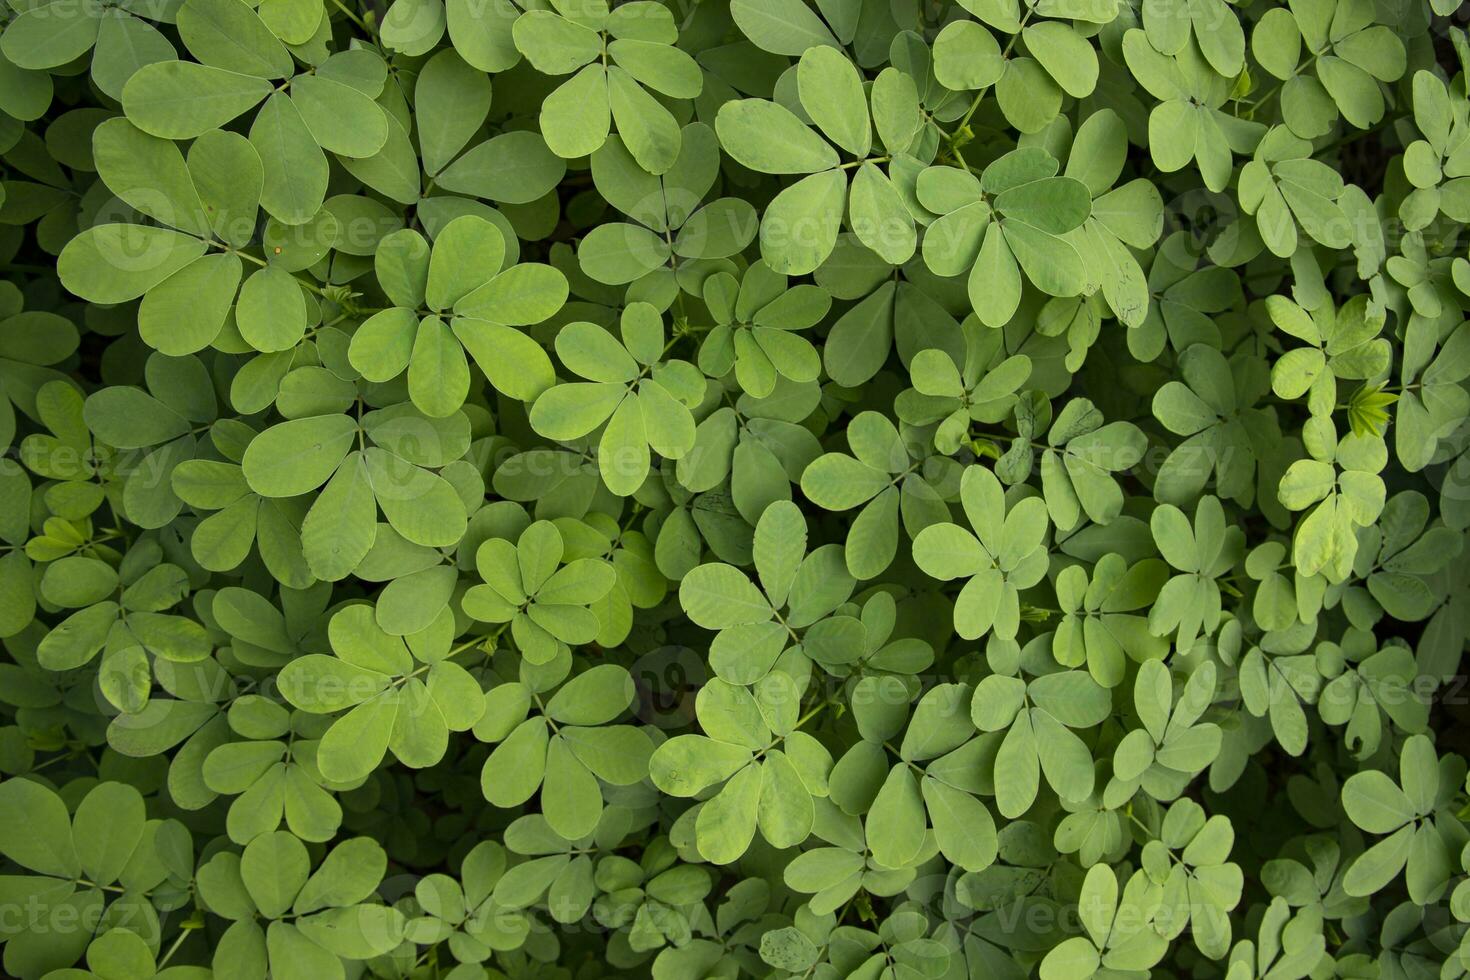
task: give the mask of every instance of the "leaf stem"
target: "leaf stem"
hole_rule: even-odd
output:
[[[365,23],[363,19],[347,7],[339,0],[330,0],[330,3],[348,18],[352,22],[365,32],[376,37],[376,32]]]
[[[192,930],[185,928],[181,928],[180,933],[165,953],[159,960],[157,965],[157,969],[162,970],[176,952],[187,938]]]
[[[959,122],[951,137],[966,130],[968,124],[981,103],[986,93],[991,89],[992,85],[986,85],[976,91],[974,98],[966,112]],[[1028,8],[1020,23],[1016,33],[1012,35],[1002,52],[1001,57],[1003,61],[1010,55],[1017,41],[1021,36],[1034,11],[1034,6]]]

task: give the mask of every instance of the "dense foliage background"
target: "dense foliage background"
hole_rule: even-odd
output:
[[[709,977],[930,980],[1457,978],[1470,971],[1470,820],[1464,655],[1470,635],[1470,260],[1470,54],[1456,0],[960,0],[393,0],[2,0],[0,11],[0,598],[0,972],[25,980]]]

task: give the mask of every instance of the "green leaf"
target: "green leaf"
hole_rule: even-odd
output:
[[[224,125],[258,104],[272,92],[272,86],[267,79],[192,62],[166,61],[142,66],[131,76],[123,90],[123,107],[128,119],[145,133],[167,139],[193,139]]]
[[[1381,772],[1370,770],[1354,774],[1344,785],[1342,799],[1344,809],[1357,827],[1372,833],[1385,834],[1395,831],[1415,816],[1415,811],[1408,798],[1391,779]]]
[[[742,33],[762,49],[780,55],[799,56],[819,44],[838,48],[838,43],[816,13],[799,0],[732,0],[729,12]]]
[[[756,99],[730,101],[721,106],[714,125],[721,145],[738,162],[759,172],[781,174],[814,174],[838,165],[839,159],[832,147],[787,109],[775,103]]]
[[[950,862],[968,871],[980,872],[993,863],[997,853],[997,841],[993,819],[983,803],[963,791],[934,779],[926,778],[921,781],[923,796],[940,850]]]
[[[680,602],[693,622],[708,629],[724,629],[744,624],[766,622],[774,612],[764,597],[739,570],[725,564],[707,564],[694,569],[680,583]]]
[[[861,77],[855,67],[837,48],[821,46],[811,49],[802,55],[797,70],[798,89],[803,107],[816,125],[828,138],[853,156],[861,158],[867,155],[871,145],[871,131],[866,98]]]
[[[110,884],[122,876],[145,836],[145,810],[143,798],[132,786],[114,782],[102,782],[92,789],[77,807],[72,834],[83,873],[98,884]]]
[[[431,175],[438,173],[469,143],[488,114],[491,103],[492,87],[490,80],[453,51],[444,51],[433,57],[420,73],[415,89],[415,116],[425,171]]]
[[[375,540],[377,509],[371,482],[360,454],[350,454],[328,481],[315,505],[308,513],[301,527],[302,554],[313,574],[326,581],[336,581],[346,578],[366,558]]]
[[[328,480],[346,455],[357,433],[357,424],[345,415],[323,415],[279,423],[250,441],[242,461],[244,475],[252,490],[268,497],[291,497],[314,490]]]
[[[0,851],[21,866],[33,871],[65,878],[78,877],[82,868],[79,852],[74,848],[71,821],[64,803],[50,790],[35,782],[22,779],[11,779],[0,785],[0,811],[5,817],[0,835]]]
[[[193,236],[158,227],[128,224],[103,224],[89,229],[70,241],[57,260],[58,275],[68,290],[92,302],[114,304],[138,298],[201,256],[205,249],[204,243]]]
[[[761,255],[773,270],[788,275],[802,275],[812,272],[828,258],[835,246],[847,190],[847,182],[841,171],[829,170],[805,177],[783,190],[771,203],[762,219],[760,230]]]
[[[262,161],[264,178],[260,201],[261,207],[286,225],[302,225],[320,210],[326,193],[329,174],[327,160],[294,100],[280,91],[269,97],[250,127],[249,139]]]
[[[382,110],[366,95],[349,85],[318,75],[303,75],[291,80],[290,97],[315,142],[323,149],[345,156],[362,158],[371,157],[382,149],[388,138],[388,121]]]
[[[974,21],[956,20],[946,25],[934,40],[934,69],[936,78],[946,87],[958,91],[986,88],[1000,79],[1005,69],[1000,45],[987,29]]]
[[[874,800],[865,822],[865,832],[875,861],[887,868],[905,868],[918,854],[923,842],[926,822],[925,803],[918,784],[906,766],[898,765],[891,770]]]
[[[118,448],[128,449],[157,445],[186,434],[190,429],[189,421],[162,402],[135,387],[116,386],[102,389],[88,398],[84,409],[83,418],[102,440]]]
[[[756,830],[762,785],[761,767],[747,766],[734,776],[720,792],[702,806],[695,823],[695,833],[700,856],[714,864],[728,864],[739,858],[748,848]]]
[[[729,3],[259,0],[11,0],[0,27],[0,504],[0,907],[0,974],[26,980],[595,975],[857,978],[1226,976],[1228,980],[1462,972],[1470,890],[1461,884],[1465,767],[1451,723],[1470,610],[1465,568],[1470,266],[1460,247],[1470,215],[1466,37],[1448,0],[1413,9],[1359,2],[969,0],[917,9],[876,0],[733,0]],[[1235,812],[1270,814],[1241,861]]]
[[[253,9],[237,0],[187,0],[178,11],[177,20],[180,36],[191,53],[202,63],[229,71],[271,79],[283,78],[292,74],[293,66],[289,53]]]

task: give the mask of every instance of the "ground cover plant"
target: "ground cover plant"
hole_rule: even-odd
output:
[[[0,0],[0,974],[27,980],[589,980],[593,978],[1451,980],[1470,972],[1470,718],[1462,659],[1470,638],[1470,98],[1470,47],[1454,0]]]

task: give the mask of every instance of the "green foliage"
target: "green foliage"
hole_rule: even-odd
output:
[[[1463,657],[1470,642],[1470,49],[1458,0],[958,0],[0,0],[0,768],[0,975],[27,980],[590,980],[594,978],[1448,980],[1470,975],[1470,812]]]

